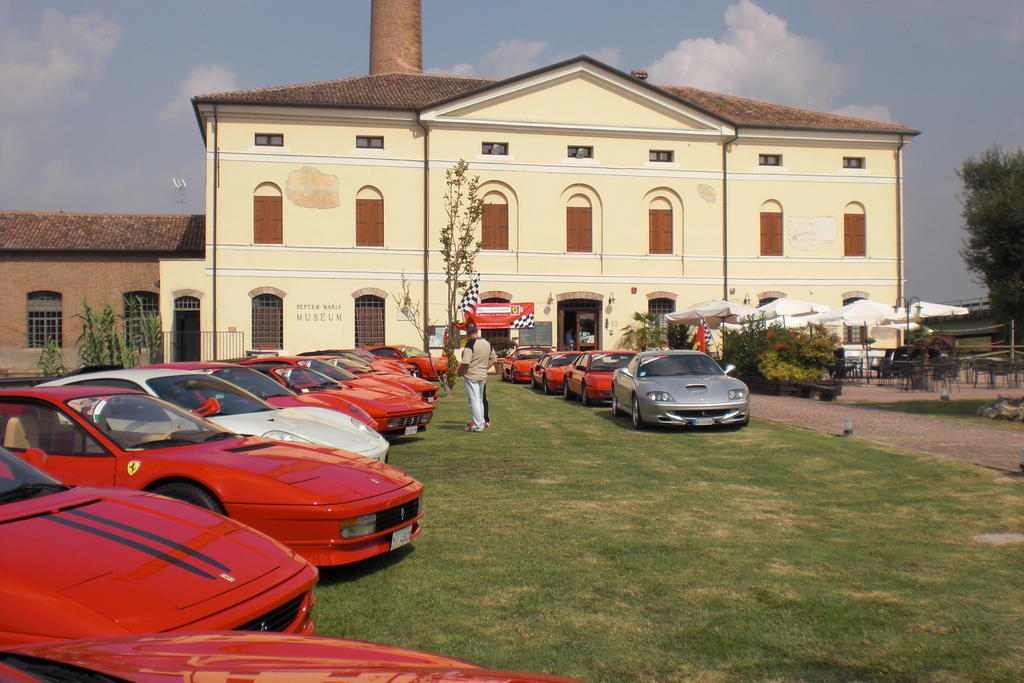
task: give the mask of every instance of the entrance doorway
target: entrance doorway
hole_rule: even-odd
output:
[[[558,307],[558,349],[563,350],[593,350],[601,348],[601,302],[594,300],[576,299],[559,302]]]
[[[172,357],[174,362],[189,362],[201,360],[200,355],[200,303],[198,298],[189,296],[183,296],[175,299],[174,306]]]

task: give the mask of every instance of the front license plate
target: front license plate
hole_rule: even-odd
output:
[[[406,527],[393,532],[392,536],[390,549],[393,550],[409,543],[411,538],[412,525]]]
[[[407,426],[404,430],[404,435],[414,435],[418,433],[418,426]]]
[[[428,396],[425,400],[429,403],[434,403],[436,399],[436,397],[434,396]]]
[[[714,424],[713,418],[709,418],[703,417],[705,418],[694,418],[692,423],[696,426],[709,426]]]

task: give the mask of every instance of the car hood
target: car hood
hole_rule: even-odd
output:
[[[343,680],[406,681],[486,681],[490,683],[569,680],[543,675],[487,670],[470,663],[443,656],[366,642],[310,636],[256,633],[192,633],[179,635],[170,634],[21,646],[16,653],[79,665],[111,675],[149,683],[190,680],[227,680],[227,673],[247,679],[300,680],[308,683],[335,682]]]
[[[81,488],[26,501],[18,507],[19,515],[0,520],[0,573],[4,590],[32,596],[37,609],[30,623],[26,614],[8,614],[2,621],[23,618],[36,630],[22,631],[52,638],[72,638],[87,635],[73,631],[82,611],[103,615],[111,624],[106,633],[162,631],[181,626],[194,618],[185,610],[234,591],[243,600],[246,585],[290,562],[297,563],[291,551],[255,531],[200,508],[144,493]],[[6,623],[0,630],[13,631]]]
[[[401,470],[365,457],[327,447],[275,442],[256,438],[250,438],[237,442],[226,442],[221,451],[212,461],[223,467],[250,473],[283,483],[295,489],[295,499],[273,501],[282,504],[335,504],[361,500],[390,492],[414,483],[414,479]],[[231,500],[226,502],[266,503],[270,501]]]
[[[379,458],[387,449],[387,442],[379,435],[367,429],[356,428],[350,417],[329,409],[314,407],[292,407],[246,414],[208,416],[209,420],[239,434],[249,434],[260,436],[275,430],[285,431],[318,444],[346,450],[370,457]]]
[[[317,393],[332,393],[355,403],[372,415],[385,415],[391,413],[405,413],[411,411],[432,409],[430,405],[421,400],[419,395],[403,389],[356,384],[350,384],[347,389],[339,390],[335,389]]]
[[[668,392],[678,402],[686,403],[692,401],[698,403],[708,403],[729,401],[728,394],[729,390],[746,387],[740,380],[724,375],[680,375],[682,376],[640,378],[638,389],[643,392],[655,391],[659,390]]]

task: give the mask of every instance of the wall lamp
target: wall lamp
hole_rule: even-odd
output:
[[[614,304],[615,302],[615,298],[614,293],[610,293],[608,299],[608,303],[610,304]]]

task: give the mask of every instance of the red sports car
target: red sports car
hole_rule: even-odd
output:
[[[293,635],[221,633],[158,635],[21,646],[9,652],[0,652],[0,681],[38,681],[34,678],[16,678],[19,672],[47,674],[46,680],[77,681],[100,681],[98,674],[136,683],[229,682],[270,682],[339,683],[343,681],[368,681],[451,683],[462,682],[511,683],[572,682],[566,679],[546,675],[493,670],[452,658],[395,647],[358,641]]]
[[[502,379],[514,383],[530,381],[532,367],[537,360],[550,351],[548,347],[520,347],[498,360],[495,368]]]
[[[34,387],[0,390],[0,422],[3,426],[3,446],[62,480],[77,485],[110,486],[138,489],[177,498],[225,515],[252,526],[294,549],[313,563],[322,566],[346,564],[384,553],[407,543],[420,532],[422,485],[398,469],[345,451],[310,445],[286,444],[237,435],[150,395],[110,387],[88,385],[61,387]]]
[[[570,400],[578,396],[584,405],[611,400],[611,382],[613,370],[625,366],[636,353],[635,351],[587,351],[581,353],[566,370],[563,380],[563,395],[566,400]]]
[[[307,356],[275,356],[250,359],[240,362],[244,365],[256,363],[264,365],[277,363],[309,368],[332,379],[340,384],[356,388],[363,388],[404,399],[426,400],[419,392],[401,383],[387,378],[374,375],[358,375],[340,366],[325,362],[322,358]],[[436,387],[425,380],[417,380],[425,383],[430,384],[436,399]],[[416,379],[409,375],[405,375],[411,379]]]
[[[367,412],[354,403],[338,395],[312,394],[300,394],[293,392],[259,371],[232,363],[208,362],[178,362],[165,364],[146,366],[152,368],[162,368],[195,371],[212,375],[252,394],[278,408],[310,406],[336,410],[350,416],[376,431],[377,423]]]
[[[386,436],[409,436],[425,430],[433,415],[433,407],[420,400],[417,396],[403,398],[369,389],[345,386],[326,376],[309,368],[281,363],[270,362],[266,363],[254,363],[245,365],[263,373],[293,391],[305,394],[324,393],[330,395],[338,395],[358,404],[375,420],[375,430]]]
[[[554,352],[545,354],[531,367],[531,387],[535,388],[541,388],[545,394],[562,392],[563,386],[563,378],[571,363],[579,356],[581,352]]]
[[[292,551],[260,533],[231,520],[187,504],[141,492],[66,486],[0,447],[0,644],[5,646],[41,641],[95,638],[167,631],[226,630],[312,632],[310,614],[317,571]],[[2,430],[10,430],[9,417]]]
[[[366,347],[366,351],[382,357],[403,362],[409,368],[413,375],[419,376],[425,379],[437,379],[447,371],[447,360],[445,356],[435,357],[429,356],[418,348],[405,345],[393,345],[391,346],[384,346]]]
[[[366,377],[387,381],[392,384],[398,384],[420,394],[421,398],[428,403],[435,403],[437,399],[437,386],[431,382],[412,375],[405,371],[390,371],[374,369],[370,364],[347,356],[335,355],[319,355],[310,353],[300,355],[316,357],[316,359],[343,369],[361,378]]]

